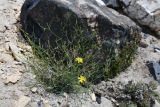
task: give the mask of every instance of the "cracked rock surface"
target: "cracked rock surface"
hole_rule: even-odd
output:
[[[144,25],[148,27],[152,30],[156,32],[159,37],[160,37],[160,0],[119,0],[122,4],[124,12],[130,17],[135,20],[142,25]]]

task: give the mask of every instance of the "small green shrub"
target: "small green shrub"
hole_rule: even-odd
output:
[[[153,84],[138,83],[136,84],[131,82],[129,83],[125,86],[124,94],[125,93],[127,95],[131,96],[131,97],[130,101],[128,101],[122,102],[120,107],[126,107],[124,106],[128,107],[128,105],[133,105],[134,103],[134,107],[152,107],[154,103],[155,100],[160,101],[159,99],[160,97],[155,91],[153,91],[155,87],[153,87]]]
[[[52,41],[48,41],[42,44],[43,40],[38,43],[31,38],[35,38],[33,34],[30,39],[30,37],[27,33],[23,32],[28,41],[33,49],[33,53],[35,54],[35,58],[29,59],[32,68],[37,78],[46,88],[49,91],[57,93],[66,92],[74,92],[80,90],[81,86],[88,87],[92,84],[97,84],[103,80],[107,80],[110,78],[112,78],[131,64],[133,58],[140,40],[138,33],[133,33],[133,38],[127,40],[123,45],[123,47],[118,50],[118,56],[114,51],[114,47],[108,48],[103,48],[101,43],[100,45],[97,38],[98,33],[94,32],[88,36],[84,36],[86,32],[84,32],[82,28],[76,24],[71,34],[69,36],[64,25],[62,28],[61,35],[58,35],[50,29],[50,27],[44,29],[46,33],[52,34]],[[76,58],[80,58],[81,61],[77,61]],[[80,78],[79,76],[83,77],[85,78]]]

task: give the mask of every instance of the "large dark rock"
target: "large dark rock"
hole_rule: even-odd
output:
[[[153,75],[154,79],[156,79],[160,84],[160,63],[159,62],[151,61],[147,63],[147,65],[149,69],[151,74]]]
[[[117,59],[114,60],[114,64],[112,66],[114,72],[124,69],[131,63],[130,60],[136,49],[137,45],[140,40],[140,28],[131,20],[127,17],[118,13],[118,12],[105,6],[103,1],[99,0],[26,0],[22,8],[21,15],[21,23],[24,31],[30,34],[30,36],[35,42],[40,43],[45,47],[47,47],[49,43],[52,48],[56,46],[57,39],[61,39],[65,42],[67,40],[72,41],[76,33],[77,29],[80,29],[82,34],[81,38],[85,38],[85,40],[92,41],[96,41],[97,45],[99,45],[101,49],[98,53],[97,57],[102,60],[106,60],[106,55],[108,55],[108,50],[112,49],[113,50],[111,54],[117,56]],[[86,42],[86,45],[90,45],[88,42]]]
[[[133,34],[135,33],[139,33],[140,29],[139,28],[133,21],[128,18],[109,8],[105,7],[98,2],[97,1],[99,0],[89,0],[91,1],[83,0],[78,0],[74,1],[70,0],[26,0],[22,8],[21,17],[21,22],[24,30],[30,34],[34,34],[36,39],[40,39],[40,40],[45,42],[48,40],[54,41],[54,38],[52,38],[53,33],[47,31],[46,29],[50,28],[55,33],[58,35],[61,35],[62,31],[61,31],[64,26],[70,34],[71,33],[76,22],[77,23],[82,27],[85,32],[85,33],[88,37],[93,31],[97,32],[99,37],[105,42],[105,40],[112,40],[112,43],[116,43],[117,40],[119,40],[120,44],[125,40],[131,38],[136,35]]]

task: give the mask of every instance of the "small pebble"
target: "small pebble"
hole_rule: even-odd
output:
[[[37,87],[34,87],[30,90],[34,93],[38,92],[37,91]]]

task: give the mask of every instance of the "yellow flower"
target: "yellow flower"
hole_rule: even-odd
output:
[[[76,60],[75,61],[78,63],[83,63],[83,58],[82,57],[78,57],[74,59]]]
[[[85,81],[86,83],[86,79],[87,80],[85,76],[81,75],[77,78],[79,79],[79,83],[82,83],[82,85]]]

